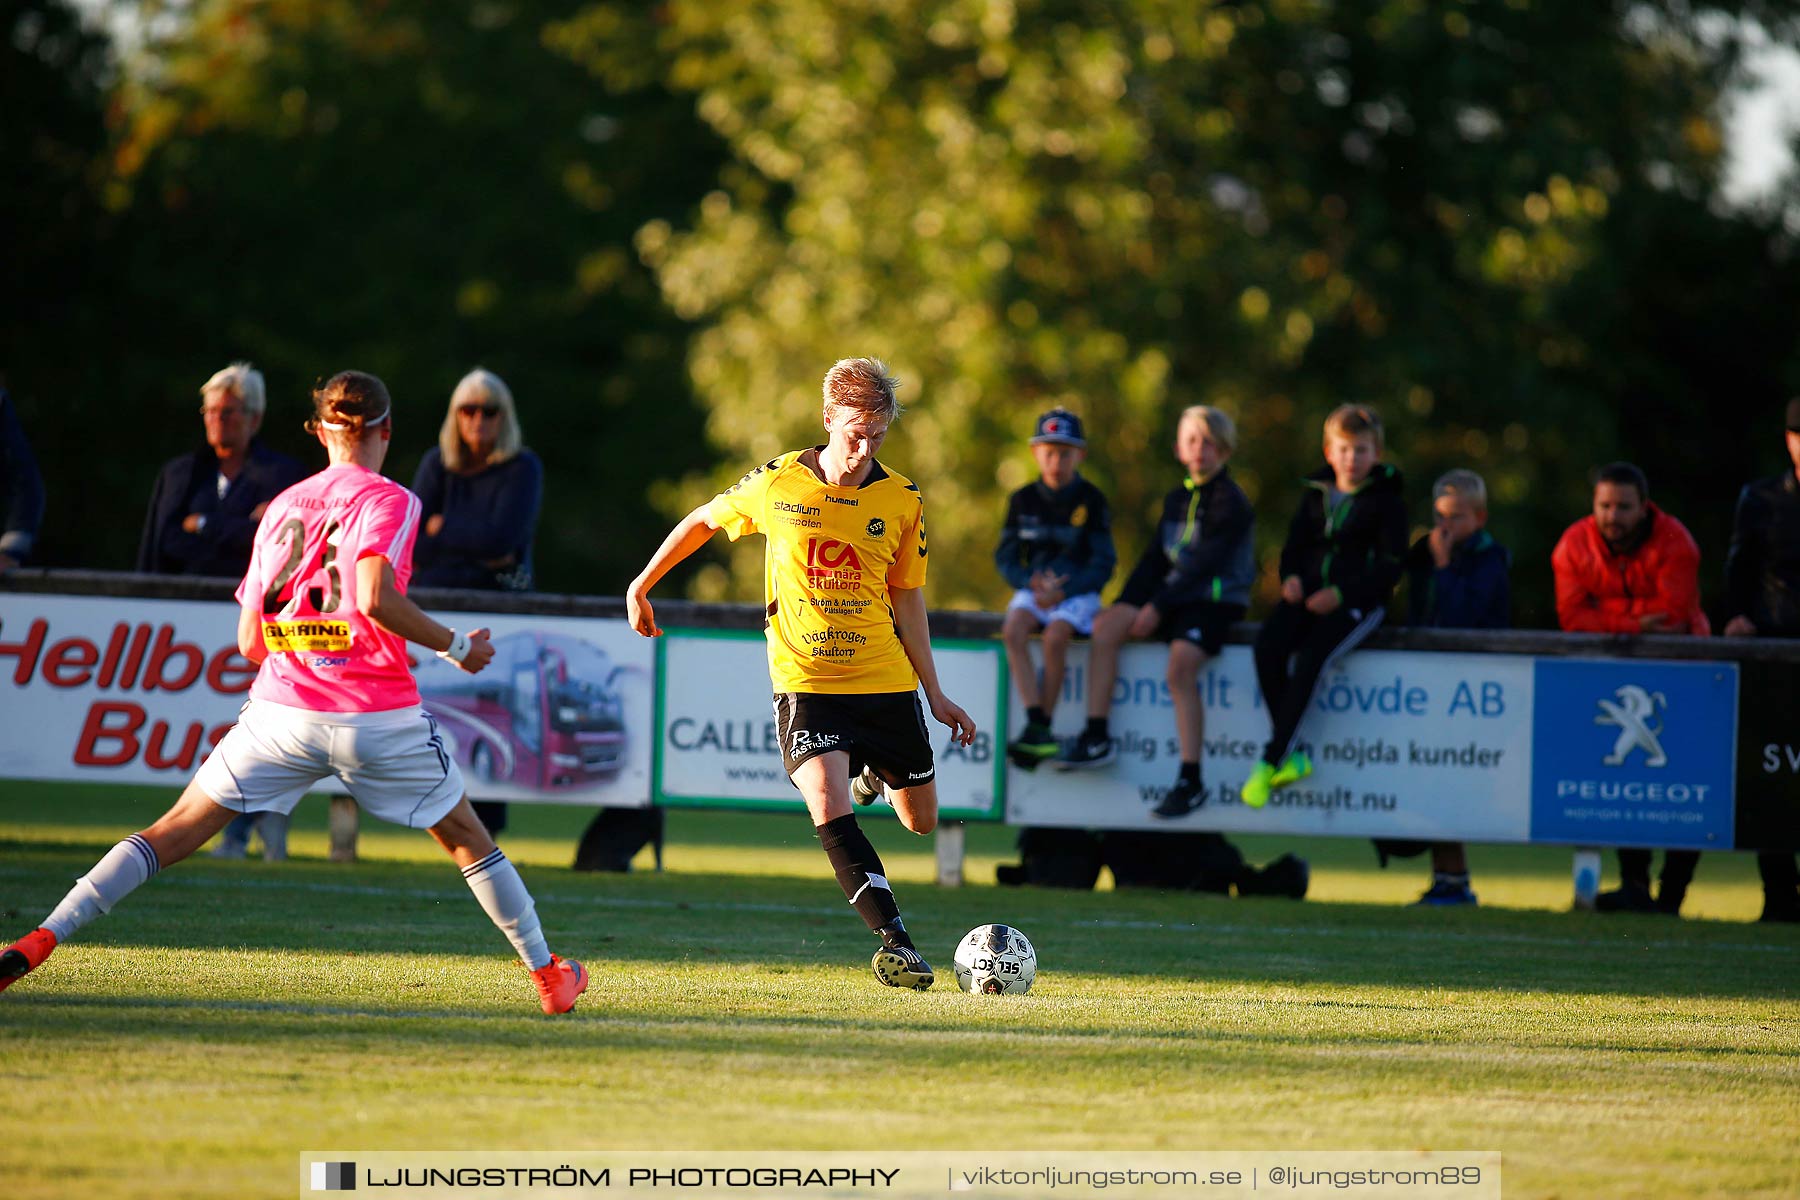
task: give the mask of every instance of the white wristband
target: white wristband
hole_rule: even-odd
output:
[[[470,651],[471,645],[469,637],[464,633],[452,630],[452,642],[448,648],[437,652],[438,657],[459,665],[463,663]]]

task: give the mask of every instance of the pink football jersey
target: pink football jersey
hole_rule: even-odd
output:
[[[290,487],[271,502],[258,528],[249,569],[236,594],[241,605],[255,605],[262,614],[262,636],[269,653],[250,690],[253,698],[320,712],[374,712],[418,705],[419,693],[408,663],[404,639],[381,628],[356,607],[356,564],[365,556],[381,555],[392,565],[399,589],[406,590],[422,503],[408,488],[357,465],[334,465]]]

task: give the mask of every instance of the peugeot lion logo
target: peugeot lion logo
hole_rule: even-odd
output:
[[[1611,752],[1603,760],[1607,766],[1622,766],[1632,750],[1642,748],[1646,757],[1645,765],[1654,768],[1666,767],[1668,759],[1658,740],[1664,726],[1658,715],[1668,707],[1663,692],[1650,692],[1638,685],[1630,684],[1618,688],[1614,693],[1616,700],[1601,699],[1597,702],[1601,713],[1594,718],[1596,724],[1616,726],[1620,731]]]

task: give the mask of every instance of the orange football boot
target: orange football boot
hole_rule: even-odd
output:
[[[57,945],[57,939],[51,931],[39,927],[0,953],[0,991],[4,990],[15,981],[36,968],[46,959]]]
[[[537,987],[543,1012],[552,1015],[572,1011],[577,999],[588,988],[588,973],[579,962],[563,959],[553,954],[549,964],[530,973]]]

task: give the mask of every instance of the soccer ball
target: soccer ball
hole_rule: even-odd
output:
[[[954,972],[959,988],[977,994],[1022,994],[1029,990],[1035,978],[1036,954],[1032,944],[1022,932],[1004,924],[988,924],[973,929],[960,941],[954,956]]]

